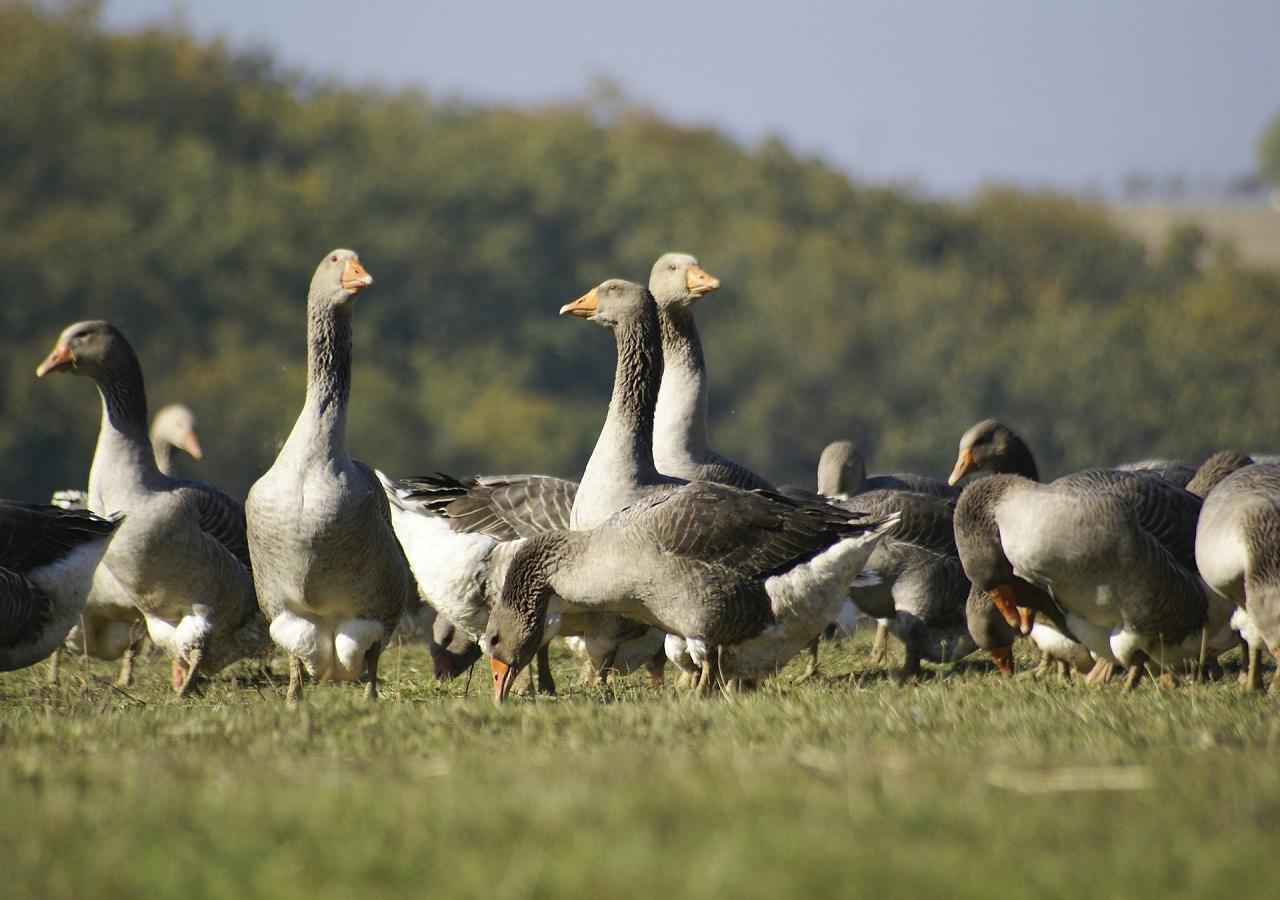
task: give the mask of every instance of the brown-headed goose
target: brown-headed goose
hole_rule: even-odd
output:
[[[321,261],[312,278],[307,299],[308,377],[303,410],[272,467],[251,487],[246,504],[258,599],[270,622],[270,635],[290,656],[289,700],[301,698],[304,666],[315,678],[354,681],[367,671],[366,698],[376,699],[378,656],[404,613],[420,610],[417,592],[405,555],[391,527],[389,502],[373,469],[351,458],[346,447],[346,424],[351,382],[353,308],[356,296],[373,282],[354,251],[335,249]]]
[[[1259,463],[1242,467],[1228,475],[1208,492],[1196,531],[1195,556],[1202,576],[1213,591],[1232,602],[1238,608],[1232,622],[1241,632],[1248,645],[1248,668],[1245,684],[1246,690],[1262,690],[1262,652],[1264,648],[1280,660],[1280,463]],[[1271,691],[1280,694],[1280,676],[1272,678]]]
[[[103,400],[102,424],[89,478],[89,508],[100,515],[126,515],[95,574],[95,593],[101,580],[105,591],[128,594],[143,615],[152,641],[169,652],[174,660],[174,688],[183,697],[194,689],[200,676],[214,673],[234,661],[261,652],[265,635],[254,595],[242,505],[207,483],[164,476],[157,466],[147,432],[146,400],[141,367],[131,345],[115,327],[101,320],[69,325],[37,371],[38,377],[61,370],[94,379]]]
[[[104,519],[87,511],[0,500],[0,672],[26,667],[50,655],[63,641],[68,631],[79,617],[94,574],[120,521]]]

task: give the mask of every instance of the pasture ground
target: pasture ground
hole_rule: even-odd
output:
[[[556,656],[561,697],[494,708],[485,665],[470,684],[435,684],[423,649],[392,650],[383,656],[384,699],[370,708],[349,685],[313,686],[298,709],[285,707],[282,685],[218,676],[199,699],[177,702],[167,695],[168,663],[143,659],[127,696],[110,687],[114,664],[68,660],[58,687],[45,685],[47,664],[0,676],[0,895],[7,897],[490,897],[556,896],[697,897],[824,895],[931,896],[1251,896],[1272,894],[1280,872],[1280,698],[1243,695],[1231,680],[1170,690],[1148,682],[1130,696],[1118,687],[1000,679],[984,662],[934,669],[918,684],[901,688],[868,665],[868,638],[850,644],[824,647],[823,677],[794,685],[799,663],[752,696],[690,703],[654,688],[632,675],[609,690],[576,687],[577,660]]]

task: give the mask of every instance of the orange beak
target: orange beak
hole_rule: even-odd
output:
[[[373,278],[364,268],[358,259],[347,259],[341,278],[342,289],[356,293],[373,284]]]
[[[687,270],[686,282],[687,288],[692,295],[698,297],[718,289],[721,283],[718,279],[695,264]]]
[[[50,372],[62,370],[74,365],[74,356],[68,344],[62,343],[57,345],[36,369],[36,377],[41,378]]]
[[[495,657],[491,657],[490,662],[494,680],[494,698],[496,703],[503,703],[507,698],[518,671]]]
[[[1007,585],[999,585],[988,593],[992,601],[1009,625],[1014,628],[1021,628],[1021,619],[1016,605],[1012,588]]]
[[[1029,636],[1034,626],[1036,617],[1036,610],[1026,607],[1017,607],[1019,618],[1019,625],[1021,633],[1025,636]]]
[[[579,298],[561,307],[559,311],[559,315],[569,315],[586,318],[595,314],[598,302],[598,289],[593,289]]]
[[[956,463],[948,479],[948,484],[954,486],[960,479],[973,470],[976,466],[971,449],[966,448],[960,450]]]
[[[191,455],[194,459],[198,460],[202,459],[203,455],[202,447],[195,431],[193,430],[188,432],[183,441],[183,449]]]
[[[1005,645],[992,648],[988,651],[998,670],[1006,677],[1012,677],[1015,673],[1015,666],[1012,649],[1012,645]]]

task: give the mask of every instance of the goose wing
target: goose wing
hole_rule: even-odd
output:
[[[82,544],[110,533],[116,526],[118,520],[106,519],[84,510],[67,510],[59,507],[2,500],[0,504],[0,568],[23,572],[57,561]]]
[[[569,517],[578,486],[576,482],[547,475],[483,475],[464,480],[439,474],[403,479],[393,483],[398,496],[405,500],[416,501],[432,512],[448,518],[454,531],[482,533],[503,541],[529,537],[544,531],[569,528]]]

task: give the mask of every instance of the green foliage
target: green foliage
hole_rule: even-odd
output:
[[[577,659],[554,657],[561,698],[494,707],[480,672],[470,683],[437,684],[423,649],[392,649],[382,657],[382,698],[372,710],[349,684],[314,685],[297,710],[285,706],[278,659],[276,684],[232,685],[244,664],[210,681],[202,699],[170,700],[166,661],[141,658],[136,683],[123,694],[111,687],[115,664],[64,659],[61,685],[45,684],[46,665],[0,675],[0,844],[7,897],[470,897],[525,896],[711,897],[870,896],[1249,896],[1276,880],[1280,795],[1275,697],[1242,695],[1232,679],[1169,690],[1148,682],[1128,696],[1115,683],[1102,687],[1000,678],[985,661],[933,669],[918,685],[900,688],[867,663],[868,640],[823,648],[823,677],[796,685],[803,659],[752,695],[688,703],[631,675],[606,690],[572,685]],[[1121,766],[1117,782],[1090,782]]]
[[[243,492],[271,460],[301,407],[305,286],[317,260],[336,245],[358,249],[378,284],[358,301],[352,450],[392,474],[518,470],[579,474],[603,416],[613,364],[612,342],[598,328],[556,318],[557,307],[609,276],[644,279],[654,258],[670,248],[693,251],[726,287],[699,305],[712,381],[713,437],[719,448],[780,482],[810,482],[817,453],[829,439],[853,437],[878,470],[905,468],[946,474],[961,430],[986,415],[1004,418],[1031,440],[1047,472],[1155,454],[1197,458],[1228,443],[1246,450],[1280,446],[1262,401],[1280,386],[1273,321],[1280,279],[1203,250],[1203,236],[1180,234],[1152,261],[1097,208],[1067,198],[991,190],[964,205],[926,201],[897,190],[864,187],[773,139],[747,150],[713,130],[673,125],[606,90],[580,104],[525,110],[437,101],[425,93],[358,90],[279,69],[271,60],[167,29],[108,36],[90,6],[63,13],[12,1],[0,4],[0,230],[0,495],[36,499],[85,481],[99,413],[90,384],[60,376],[36,384],[30,373],[64,325],[85,318],[110,318],[131,337],[145,365],[153,407],[181,398],[200,415],[209,457],[200,471],[232,492]]]
[[[1277,117],[1264,133],[1259,143],[1258,151],[1259,163],[1259,173],[1263,181],[1275,188],[1280,188],[1280,117]]]

